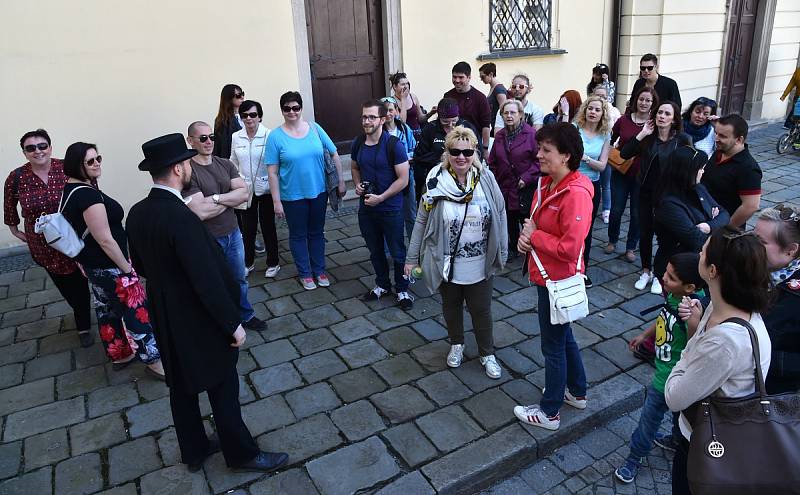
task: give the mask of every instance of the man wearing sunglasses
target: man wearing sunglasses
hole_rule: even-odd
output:
[[[661,102],[668,101],[675,102],[679,108],[682,107],[682,103],[678,87],[676,81],[668,77],[658,73],[658,57],[650,52],[641,57],[639,69],[639,78],[634,84],[631,94],[637,94],[638,90],[645,85],[655,90],[658,95]]]
[[[242,325],[247,330],[266,330],[266,323],[258,318],[247,297],[249,287],[246,277],[243,240],[233,208],[248,200],[248,190],[235,165],[229,160],[213,155],[215,137],[210,126],[204,122],[198,121],[189,125],[187,143],[198,153],[190,161],[192,171],[190,184],[181,192],[188,201],[187,205],[202,221],[221,247],[230,268],[240,287],[240,309]]]
[[[536,130],[540,129],[544,123],[544,112],[540,107],[527,99],[532,89],[532,84],[529,78],[523,74],[516,74],[512,80],[509,92],[512,97],[522,103],[524,111],[524,122],[531,126]],[[498,113],[494,123],[495,134],[506,126],[502,115]]]
[[[402,309],[412,309],[413,299],[408,291],[409,280],[404,277],[404,267],[406,252],[404,232],[403,197],[402,193],[408,182],[409,167],[406,147],[398,138],[382,131],[387,112],[386,108],[378,99],[362,103],[361,122],[364,134],[355,139],[351,147],[351,171],[356,193],[361,198],[358,216],[360,230],[370,253],[370,259],[375,272],[375,287],[364,296],[364,300],[377,300],[392,291],[388,265],[384,246],[388,247],[394,265],[394,280],[398,306]]]

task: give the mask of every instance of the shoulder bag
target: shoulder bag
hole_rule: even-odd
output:
[[[331,209],[337,213],[342,200],[338,190],[339,176],[332,153],[326,147],[320,136],[316,123],[309,123],[316,134],[322,145],[324,161],[324,170],[326,190],[328,195],[328,199]]]
[[[693,429],[689,445],[687,478],[693,495],[723,494],[728,495],[761,494],[800,494],[800,393],[790,393],[767,395],[761,364],[757,334],[750,323],[740,318],[731,318],[724,321],[739,324],[748,330],[753,351],[756,393],[742,398],[724,398],[709,396],[691,406],[683,412]]]
[[[79,186],[72,190],[69,194],[58,212],[50,214],[43,214],[37,218],[34,228],[35,233],[44,235],[46,241],[49,246],[69,257],[73,258],[78,255],[84,246],[84,240],[89,231],[87,226],[80,239],[72,226],[62,213],[73,193],[78,190],[84,188],[89,188],[89,186]]]
[[[561,280],[551,280],[534,249],[530,253],[541,275],[545,281],[549,296],[551,324],[564,324],[572,322],[587,316],[589,312],[588,301],[585,284],[585,276],[580,272],[582,263],[583,247],[581,248],[576,267],[576,274]],[[530,215],[531,220],[541,201],[541,177],[537,184],[537,202]]]

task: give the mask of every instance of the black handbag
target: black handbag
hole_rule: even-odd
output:
[[[800,494],[800,395],[796,393],[767,395],[760,360],[758,337],[750,323],[740,318],[730,318],[725,322],[733,322],[746,328],[750,336],[755,364],[756,394],[741,398],[720,398],[710,396],[695,403],[683,412],[693,429],[689,445],[687,468],[687,478],[693,495],[786,494]]]

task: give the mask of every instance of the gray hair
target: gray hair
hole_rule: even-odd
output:
[[[787,205],[783,208],[791,209],[797,217],[785,220],[781,218],[781,210],[774,208],[770,208],[763,210],[759,215],[758,219],[768,221],[775,224],[775,229],[774,234],[776,243],[783,249],[788,249],[792,244],[796,244],[800,245],[800,212],[797,208]],[[800,257],[800,249],[799,249],[795,257]]]
[[[524,113],[524,107],[521,101],[514,99],[507,99],[500,108],[500,113],[502,114],[503,112],[505,107],[510,104],[517,106],[519,113],[522,114]]]

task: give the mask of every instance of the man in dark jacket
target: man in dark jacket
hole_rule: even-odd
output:
[[[637,94],[638,90],[646,84],[649,87],[654,88],[659,97],[660,102],[671,101],[677,104],[679,108],[682,107],[682,103],[678,87],[676,81],[666,76],[662,75],[658,72],[658,58],[653,53],[649,53],[642,56],[640,60],[640,77],[634,84],[633,89],[631,94]]]
[[[191,472],[199,470],[207,457],[221,448],[228,466],[235,469],[269,471],[284,465],[289,456],[260,451],[242,419],[239,401],[239,379],[236,368],[238,352],[246,337],[238,310],[239,289],[219,246],[198,217],[185,205],[180,192],[190,181],[192,171],[189,159],[198,152],[186,148],[181,134],[172,134],[151,140],[141,146],[146,159],[139,164],[139,170],[150,172],[155,184],[147,197],[132,207],[127,220],[127,229],[133,266],[147,281],[147,290],[156,338],[162,357],[175,427],[182,458]],[[207,439],[199,407],[198,394],[207,391],[219,438]]]

